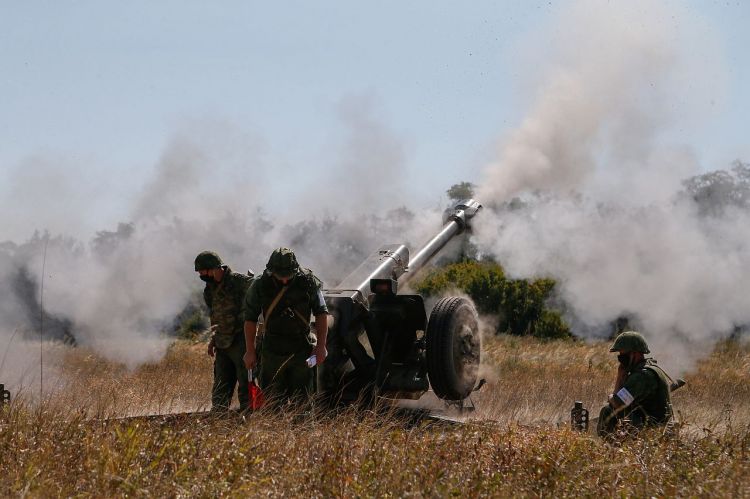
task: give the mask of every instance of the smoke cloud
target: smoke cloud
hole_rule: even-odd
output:
[[[38,370],[38,338],[41,321],[41,270],[44,266],[44,337],[63,341],[71,333],[79,344],[131,367],[161,359],[171,339],[167,334],[174,318],[202,286],[193,269],[193,258],[203,249],[215,249],[236,272],[262,271],[272,249],[283,245],[294,248],[301,264],[310,268],[329,285],[334,285],[383,243],[402,242],[414,246],[424,241],[440,223],[438,210],[407,208],[399,204],[395,171],[406,164],[405,149],[398,137],[375,116],[372,96],[345,98],[340,109],[343,137],[332,144],[325,164],[289,172],[282,159],[268,157],[268,148],[261,138],[222,123],[189,124],[171,140],[154,166],[153,175],[132,199],[126,221],[96,232],[88,241],[62,234],[74,228],[76,220],[93,219],[104,194],[89,198],[66,182],[56,198],[67,204],[64,215],[51,213],[56,207],[34,201],[55,188],[48,183],[65,178],[70,165],[46,160],[37,182],[19,182],[25,190],[3,200],[15,203],[21,226],[47,228],[50,232],[36,233],[23,243],[7,241],[0,248],[0,356],[5,348],[10,358],[0,370],[5,386],[28,385]]]
[[[481,251],[496,256],[510,274],[521,277],[552,276],[559,280],[558,291],[577,334],[596,336],[611,333],[614,318],[625,316],[644,330],[656,356],[681,373],[715,341],[731,332],[736,325],[750,323],[750,301],[744,282],[750,260],[747,244],[750,228],[748,210],[727,209],[718,216],[706,217],[689,195],[679,195],[682,180],[703,171],[687,147],[676,147],[672,141],[676,129],[705,115],[705,103],[722,96],[720,54],[709,30],[684,10],[655,2],[608,3],[581,1],[560,12],[554,29],[546,32],[536,44],[545,51],[533,54],[540,69],[537,96],[527,116],[500,146],[497,160],[487,166],[478,196],[494,208],[495,216],[481,216],[477,233]],[[703,48],[694,50],[698,39]]]

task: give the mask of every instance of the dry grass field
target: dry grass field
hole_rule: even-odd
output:
[[[615,362],[605,345],[563,341],[545,342],[529,338],[499,337],[486,340],[483,371],[489,382],[475,397],[478,409],[463,426],[427,420],[414,425],[398,417],[354,409],[332,416],[262,410],[246,418],[176,418],[171,420],[121,419],[117,416],[207,409],[212,367],[202,345],[176,343],[161,362],[129,372],[124,367],[103,361],[87,350],[58,347],[48,353],[60,373],[41,405],[32,401],[32,387],[16,397],[0,414],[0,496],[156,496],[304,496],[308,497],[455,496],[467,497],[504,496],[703,496],[750,497],[750,345],[724,342],[686,378],[689,385],[673,395],[683,425],[678,436],[669,438],[656,431],[612,445],[590,435],[571,432],[566,425],[573,400],[582,400],[595,416],[613,382]]]

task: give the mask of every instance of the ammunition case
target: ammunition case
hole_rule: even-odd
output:
[[[580,401],[575,401],[574,406],[571,410],[571,428],[573,431],[584,432],[588,432],[589,422],[589,414],[588,410],[583,407],[583,403]]]

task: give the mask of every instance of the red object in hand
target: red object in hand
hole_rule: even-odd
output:
[[[261,408],[264,404],[264,397],[262,392],[256,381],[255,377],[252,370],[248,370],[248,378],[249,402],[251,410],[255,411]]]

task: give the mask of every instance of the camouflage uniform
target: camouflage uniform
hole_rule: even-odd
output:
[[[210,321],[215,330],[212,339],[216,348],[214,367],[214,379],[212,391],[212,408],[217,409],[227,409],[230,404],[235,385],[238,385],[238,396],[241,410],[248,407],[248,374],[243,361],[246,348],[243,327],[242,304],[246,293],[253,279],[246,275],[234,272],[227,266],[223,266],[224,274],[220,282],[207,282],[204,291],[204,298],[210,312]]]
[[[597,432],[601,437],[613,433],[619,420],[626,420],[632,428],[639,429],[650,426],[666,425],[672,417],[672,409],[669,377],[657,364],[654,359],[643,359],[642,361],[629,368],[623,385],[613,396],[617,409],[611,404],[604,406],[600,412],[597,428]],[[643,353],[649,353],[647,345],[639,333],[631,332],[625,332],[620,335],[610,351],[639,351]]]
[[[314,370],[309,368],[305,361],[311,354],[312,347],[315,343],[315,337],[310,330],[310,315],[317,316],[328,312],[320,287],[321,281],[308,269],[297,268],[287,286],[287,290],[272,310],[270,316],[266,317],[266,312],[284,286],[276,279],[268,269],[259,277],[254,280],[246,297],[244,307],[245,320],[257,322],[259,315],[263,313],[265,330],[259,359],[260,369],[259,381],[263,389],[270,388],[271,395],[285,399],[301,396],[312,391]]]

